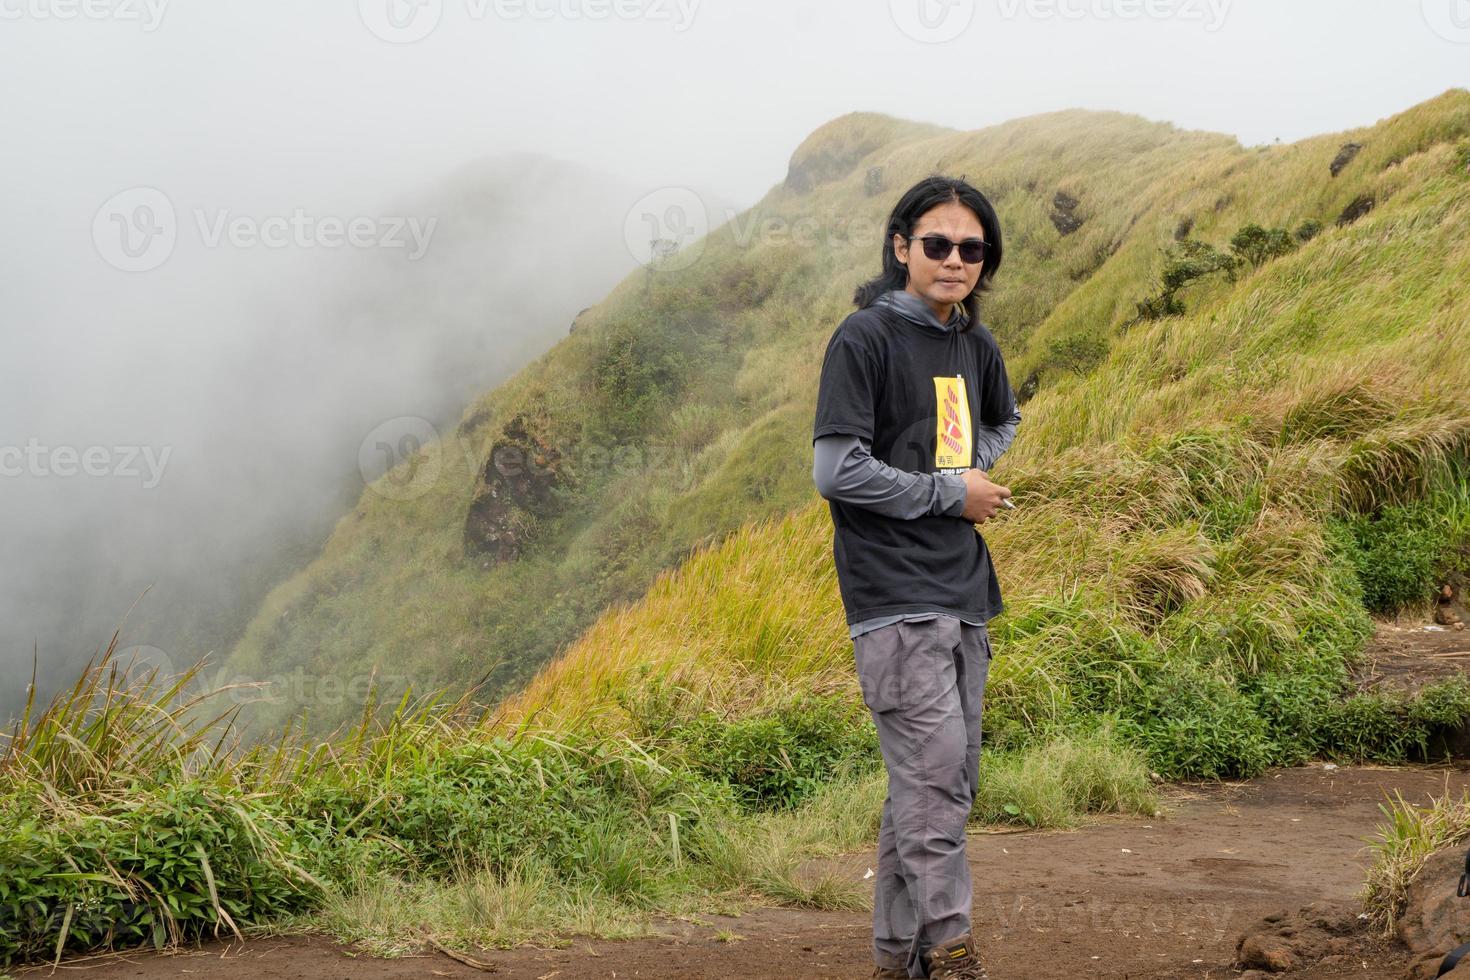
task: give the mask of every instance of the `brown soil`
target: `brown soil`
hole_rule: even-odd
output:
[[[1167,787],[1162,817],[1101,817],[1079,830],[972,833],[968,848],[975,886],[975,932],[993,980],[1073,978],[1221,978],[1241,976],[1237,947],[1252,957],[1270,956],[1274,936],[1293,934],[1294,978],[1402,977],[1413,957],[1402,945],[1375,940],[1357,915],[1357,896],[1370,856],[1366,847],[1382,817],[1378,807],[1396,790],[1412,803],[1470,788],[1470,766],[1330,768],[1320,765],[1282,770],[1240,783],[1183,784]],[[62,969],[101,980],[176,978],[188,973],[210,980],[274,980],[301,977],[354,980],[406,977],[480,978],[488,972],[508,980],[598,977],[782,978],[868,976],[871,970],[869,914],[760,908],[745,915],[663,923],[665,938],[624,941],[572,938],[566,948],[476,951],[488,970],[474,969],[433,951],[396,960],[376,959],[321,938],[279,938],[186,950],[170,955],[135,954],[64,964]],[[1398,662],[1397,676],[1414,678],[1407,656],[1437,675],[1443,662],[1470,664],[1470,658],[1430,658],[1427,654],[1470,647],[1470,632],[1418,632],[1384,626],[1372,648],[1381,675]],[[865,852],[822,863],[862,882],[873,858]],[[720,941],[723,929],[740,938]]]
[[[1426,685],[1470,671],[1470,629],[1456,629],[1424,623],[1383,623],[1377,625],[1374,638],[1365,650],[1365,659],[1354,674],[1359,687],[1364,689],[1387,688],[1415,691]]]

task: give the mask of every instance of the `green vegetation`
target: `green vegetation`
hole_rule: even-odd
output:
[[[1273,259],[1290,253],[1298,243],[1289,232],[1280,228],[1266,229],[1257,224],[1252,223],[1245,226],[1233,236],[1230,243],[1232,251],[1243,261],[1255,266],[1259,266]]]
[[[1386,819],[1372,844],[1374,855],[1361,896],[1369,915],[1386,935],[1392,935],[1404,910],[1409,886],[1435,852],[1464,842],[1470,835],[1470,790],[1458,798],[1445,796],[1434,799],[1425,807],[1410,803],[1399,794],[1387,805],[1379,805]]]
[[[805,859],[860,847],[873,838],[886,784],[874,741],[842,699],[800,697],[748,717],[724,723],[688,700],[692,713],[670,728],[667,709],[635,717],[653,736],[644,741],[583,731],[503,731],[466,701],[399,706],[381,724],[373,711],[331,743],[313,744],[288,735],[273,745],[243,749],[230,738],[229,719],[206,710],[215,698],[186,695],[194,673],[166,682],[154,675],[130,679],[107,659],[11,735],[0,758],[0,965],[72,953],[305,925],[391,953],[424,941],[495,945],[588,929],[607,935],[645,934],[653,914],[732,910],[760,901],[824,908],[861,907],[854,883],[802,867]],[[1154,795],[1138,757],[1104,733],[1032,753],[990,757],[977,818],[1044,826],[1067,825],[1087,811],[1154,812]]]
[[[1015,444],[993,471],[1019,505],[984,526],[1007,602],[995,621],[978,821],[1060,827],[1096,811],[1153,813],[1155,778],[1246,776],[1307,759],[1402,761],[1470,717],[1470,689],[1449,683],[1409,696],[1354,693],[1349,677],[1377,612],[1426,611],[1437,577],[1470,574],[1470,176],[1463,167],[1470,94],[1458,89],[1356,134],[1363,151],[1335,180],[1324,173],[1344,134],[1247,152],[1230,140],[1106,113],[1060,112],[967,135],[857,114],[818,130],[792,162],[800,177],[710,237],[699,260],[678,273],[638,274],[582,319],[572,337],[467,412],[460,429],[364,496],[314,564],[272,593],[224,676],[302,676],[318,686],[265,712],[288,731],[275,743],[237,746],[188,676],[163,691],[121,683],[104,666],[10,736],[0,762],[0,865],[20,869],[0,882],[0,960],[305,922],[389,952],[419,940],[488,945],[590,929],[618,935],[646,928],[650,915],[767,902],[850,908],[854,893],[805,859],[871,844],[884,788],[855,678],[830,556],[830,517],[810,486],[809,425],[821,352],[875,243],[839,238],[859,217],[879,222],[891,200],[868,194],[870,164],[890,187],[920,176],[933,158],[977,178],[1000,208],[1012,255],[988,315],[1015,376],[1038,379]],[[1182,216],[1195,242],[1226,241],[1244,228],[1321,227],[1247,274],[1186,276],[1187,308],[1139,321],[1136,306]],[[465,549],[465,516],[513,419],[554,478],[502,514],[518,556],[499,562]],[[1047,215],[1060,184],[1088,219],[1063,237]],[[452,703],[399,701],[401,688],[462,690],[485,684]],[[1350,225],[1328,222],[1362,195],[1376,204]],[[803,218],[829,237],[803,246],[791,232]],[[1222,271],[1236,256],[1180,246]],[[352,718],[356,725],[323,742],[314,733]],[[779,220],[785,235],[750,231]]]
[[[658,271],[639,270],[579,320],[577,330],[507,383],[468,407],[459,429],[422,450],[409,496],[391,473],[342,520],[318,560],[273,591],[224,665],[222,679],[328,678],[357,697],[286,696],[264,714],[271,728],[304,713],[317,734],[352,719],[372,673],[385,690],[457,688],[480,682],[484,702],[519,689],[611,606],[639,599],[659,575],[753,521],[774,520],[811,502],[809,428],[821,353],[859,280],[876,270],[879,229],[896,194],[938,161],[978,182],[999,209],[1010,257],[984,316],[1006,353],[1013,378],[1038,381],[1012,456],[1114,444],[1122,424],[1192,426],[1190,405],[1217,422],[1222,399],[1278,392],[1288,353],[1370,352],[1453,319],[1457,301],[1445,293],[1462,258],[1445,232],[1459,227],[1470,94],[1456,89],[1364,130],[1249,151],[1231,139],[1114,113],[1068,110],[965,133],[859,112],[818,128],[792,158],[793,178]],[[1164,328],[1130,341],[1138,298],[1159,273],[1159,251],[1187,217],[1191,242],[1226,243],[1244,227],[1328,229],[1237,283],[1207,274],[1181,289]],[[510,561],[485,560],[465,545],[465,516],[486,472],[490,451],[516,419],[562,458],[548,503],[514,508],[504,517],[519,546]],[[1088,216],[1076,231],[1061,236],[1048,215],[1061,188]],[[1344,138],[1364,144],[1358,160],[1333,180],[1325,170]],[[1341,229],[1331,224],[1347,203],[1363,194],[1378,202],[1369,216]],[[1450,336],[1429,336],[1419,356],[1464,360]],[[1115,385],[1102,397],[1079,397],[1079,386]],[[1333,366],[1301,374],[1319,385]],[[1119,375],[1130,359],[1147,378]],[[1164,401],[1179,411],[1177,420],[1154,411]],[[883,190],[873,194],[869,174],[877,168]]]

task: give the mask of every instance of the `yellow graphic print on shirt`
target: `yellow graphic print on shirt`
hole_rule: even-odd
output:
[[[939,469],[964,469],[972,466],[973,450],[970,412],[962,375],[934,378],[937,403],[937,431],[935,465]]]

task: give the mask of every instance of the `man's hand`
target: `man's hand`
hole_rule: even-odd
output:
[[[1002,506],[1001,501],[1012,496],[1010,489],[989,480],[987,473],[983,469],[966,469],[962,474],[967,488],[966,504],[961,516],[973,523],[983,523],[994,515]]]

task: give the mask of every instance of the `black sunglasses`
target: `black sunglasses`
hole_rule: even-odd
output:
[[[967,239],[958,243],[953,242],[941,235],[909,236],[910,243],[916,238],[923,242],[923,251],[927,258],[937,261],[945,260],[957,244],[961,261],[967,264],[976,264],[982,262],[988,243],[980,239]]]

